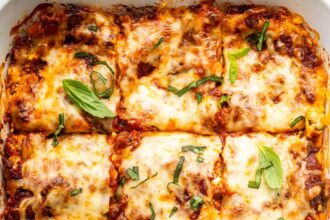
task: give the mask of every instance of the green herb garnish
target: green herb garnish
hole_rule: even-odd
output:
[[[177,212],[178,208],[174,206],[172,209],[170,214],[169,217],[170,218]]]
[[[153,49],[156,49],[158,47],[164,42],[165,38],[164,37],[160,37],[160,38],[157,43],[153,46]]]
[[[71,101],[76,105],[85,111],[94,116],[99,118],[103,118],[107,117],[112,118],[116,116],[112,111],[107,108],[104,104],[93,92],[90,88],[81,82],[76,80],[68,79],[63,79],[62,82],[63,87]]]
[[[246,47],[248,48],[244,48],[238,51],[235,51],[228,54],[229,62],[230,60],[229,73],[229,79],[232,85],[236,81],[238,73],[238,68],[237,59],[239,59],[245,56],[249,53],[250,49],[250,48]]]
[[[202,84],[206,83],[207,81],[211,81],[221,83],[223,82],[223,78],[218,76],[212,75],[210,76],[208,76],[201,79],[193,82],[189,84],[185,87],[181,89],[178,89],[172,86],[169,86],[167,90],[175,94],[180,97],[192,89],[199,87]]]
[[[196,93],[197,104],[200,104],[202,101],[203,96],[201,92],[197,92],[199,93]]]
[[[101,74],[95,71],[92,71],[90,75],[90,77],[92,85],[93,90],[96,96],[100,98],[109,98],[112,94],[114,90],[114,79],[112,78],[111,82],[111,86],[103,91],[102,92],[98,92],[95,84],[99,81],[104,85],[106,85],[107,79]]]
[[[185,158],[182,156],[180,156],[180,158],[175,170],[172,183],[177,184],[178,184],[179,180],[179,178],[183,165]]]
[[[94,62],[93,62],[89,65],[93,66],[98,65],[103,65],[107,67],[114,77],[115,73],[109,64],[105,61],[96,61]]]
[[[93,60],[97,59],[93,54],[85,52],[77,52],[74,54],[74,58],[77,58],[82,59],[87,58]]]
[[[265,23],[263,25],[262,30],[259,36],[257,47],[258,51],[262,51],[262,48],[265,41],[265,34],[270,24],[270,22],[269,21],[265,21]]]
[[[264,174],[265,179],[268,186],[272,189],[277,189],[281,187],[283,180],[283,171],[280,159],[278,155],[273,149],[269,147],[264,146],[259,148],[259,163],[258,167],[256,171],[255,180],[253,181],[249,181],[248,187],[253,188],[258,188],[260,187],[261,179],[262,174]]]
[[[135,181],[139,180],[139,171],[138,166],[133,166],[133,168],[129,168],[126,170],[126,174],[133,180]]]
[[[292,128],[301,121],[305,119],[305,117],[304,116],[300,116],[296,118],[290,123],[290,127]]]
[[[195,211],[199,211],[198,210],[204,203],[203,199],[199,196],[195,196],[190,200],[190,204],[191,208]]]
[[[136,185],[130,188],[133,189],[134,189],[146,182],[150,179],[156,176],[158,173],[156,172],[155,174],[149,177],[149,176],[145,179],[140,182]]]
[[[82,193],[83,189],[81,188],[75,188],[77,189],[73,189],[70,194],[71,194],[71,197],[77,196],[78,194]]]
[[[186,152],[190,151],[195,153],[197,154],[201,154],[205,151],[206,147],[207,146],[202,146],[186,145],[188,146],[183,146],[181,149],[182,152]]]
[[[149,203],[149,207],[151,212],[151,220],[154,220],[156,216],[156,214],[153,207],[151,203]]]
[[[91,25],[90,26],[89,24],[88,29],[93,32],[97,32],[98,31],[98,27],[94,24]]]
[[[63,128],[64,130],[64,114],[62,113],[58,115],[59,119],[59,125],[54,134],[53,139],[52,146],[54,147],[58,145],[58,137],[62,130]]]
[[[203,163],[204,162],[204,158],[200,156],[198,156],[196,160],[198,163]]]

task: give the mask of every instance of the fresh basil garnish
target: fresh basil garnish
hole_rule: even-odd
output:
[[[250,48],[246,47],[248,48],[244,48],[238,51],[235,51],[228,54],[229,62],[230,60],[229,73],[229,79],[232,85],[236,81],[238,73],[238,68],[237,59],[239,59],[245,56],[249,53],[250,49]]]
[[[54,147],[58,145],[58,137],[62,130],[63,128],[64,130],[64,114],[62,113],[58,115],[59,119],[59,125],[54,134],[53,139],[52,146]]]
[[[89,65],[93,66],[98,65],[103,65],[107,67],[114,77],[115,73],[114,71],[109,64],[105,61],[96,61],[94,62],[93,62]]]
[[[197,154],[201,154],[205,151],[206,147],[207,146],[202,146],[186,145],[188,146],[183,146],[181,149],[182,152],[186,152],[190,151],[195,153]]]
[[[202,102],[203,96],[201,92],[197,92],[199,93],[196,93],[197,104],[200,104]]]
[[[259,36],[257,47],[258,51],[262,51],[263,45],[265,41],[265,35],[268,28],[270,24],[270,22],[269,21],[265,21],[265,23],[263,25],[262,30]]]
[[[164,42],[165,38],[164,37],[160,37],[160,38],[157,43],[153,46],[153,49],[156,49],[158,47]]]
[[[113,76],[111,82],[111,86],[108,88],[100,92],[99,93],[96,85],[97,83],[101,83],[105,86],[106,86],[107,80],[103,75],[95,71],[92,71],[90,75],[90,77],[92,85],[93,91],[97,97],[102,98],[108,98],[112,95],[114,88],[114,83]]]
[[[126,174],[133,180],[135,181],[139,180],[139,171],[138,166],[133,166],[133,168],[129,168],[126,170]]]
[[[204,158],[200,156],[198,156],[196,160],[198,163],[203,163],[204,162]]]
[[[203,199],[199,196],[195,196],[190,200],[190,204],[191,208],[195,211],[199,211],[198,210],[204,203]]]
[[[149,177],[149,176],[145,179],[140,182],[136,185],[130,188],[133,189],[134,189],[146,182],[150,179],[156,176],[157,176],[158,173],[156,172],[155,174]]]
[[[177,212],[178,208],[174,206],[172,209],[170,214],[169,217],[170,218]]]
[[[85,52],[77,52],[74,54],[74,58],[84,59],[86,58],[92,60],[97,60],[97,59],[93,54]]]
[[[149,203],[149,207],[151,212],[151,216],[150,219],[153,220],[155,219],[156,215],[156,214],[153,207],[152,203]]]
[[[292,128],[301,121],[305,119],[305,117],[304,116],[300,116],[296,118],[290,123],[290,127]]]
[[[180,158],[175,170],[172,183],[177,184],[178,184],[179,180],[179,177],[182,170],[183,165],[185,158],[182,156],[180,156]]]
[[[253,188],[258,188],[260,187],[261,179],[262,174],[264,174],[265,179],[268,186],[272,189],[277,189],[281,187],[283,180],[283,171],[280,159],[278,155],[273,149],[269,147],[264,146],[259,148],[259,163],[258,167],[256,171],[255,180],[253,181],[249,181],[248,187]]]
[[[81,82],[77,80],[67,79],[63,79],[62,82],[63,87],[71,101],[76,105],[82,109],[95,117],[102,118],[108,117],[111,118],[115,117],[116,115],[104,105],[104,104],[93,92],[90,88]]]
[[[97,32],[98,30],[98,26],[97,26],[94,24],[91,25],[90,26],[89,24],[88,29],[93,32]]]
[[[78,194],[82,193],[83,189],[81,188],[75,188],[77,189],[73,189],[70,194],[71,194],[71,197],[77,196]]]
[[[199,87],[202,84],[206,83],[207,81],[211,81],[221,83],[223,82],[223,78],[218,76],[212,75],[210,76],[208,76],[201,79],[193,82],[189,84],[185,87],[181,89],[178,89],[172,86],[169,86],[167,90],[175,94],[180,97],[192,89]]]

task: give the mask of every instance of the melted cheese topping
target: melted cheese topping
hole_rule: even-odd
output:
[[[130,219],[143,219],[150,218],[151,213],[149,207],[149,202],[153,205],[156,215],[156,219],[167,219],[170,214],[173,207],[175,206],[179,209],[171,219],[187,219],[196,214],[190,207],[189,200],[193,196],[198,196],[202,197],[206,205],[202,207],[200,215],[201,220],[205,216],[218,216],[218,212],[213,206],[211,202],[214,191],[213,184],[220,181],[215,170],[215,165],[219,159],[219,155],[221,151],[221,142],[219,138],[215,136],[206,137],[184,133],[147,133],[141,141],[139,146],[132,152],[125,152],[122,164],[120,165],[119,172],[121,176],[125,175],[126,170],[135,166],[139,166],[139,181],[133,181],[128,178],[123,189],[123,193],[128,196],[127,207],[124,211],[123,215]],[[195,162],[198,154],[191,152],[181,152],[181,147],[187,145],[206,146],[205,152],[201,155],[204,159],[204,163]],[[174,192],[168,192],[167,184],[173,181],[173,176],[180,157],[182,155],[185,159],[181,173],[179,177],[178,187],[172,184],[168,186]],[[131,188],[139,183],[139,182],[157,173],[157,175],[149,179],[148,181],[134,189]]]
[[[223,151],[223,156],[226,167],[224,171],[224,178],[228,186],[229,195],[224,197],[221,215],[222,219],[249,219],[253,220],[272,219],[277,219],[281,217],[285,219],[304,219],[310,213],[314,213],[308,202],[308,194],[304,184],[309,171],[305,169],[306,164],[307,144],[306,138],[301,138],[300,135],[282,135],[274,136],[262,133],[248,135],[234,136],[227,137],[225,147]],[[258,146],[267,146],[273,148],[280,158],[284,174],[284,181],[281,188],[277,190],[270,189],[266,183],[264,177],[262,177],[261,184],[259,189],[253,189],[248,187],[248,181],[254,180],[257,167],[259,162],[258,155]],[[319,185],[313,190],[320,191]]]
[[[42,19],[45,13],[51,13],[58,30],[53,33],[45,33],[40,38],[37,33],[43,31],[42,27],[39,27],[37,21],[24,27],[26,32],[30,33],[36,39],[31,43],[28,39],[22,38],[27,41],[28,46],[19,46],[18,40],[14,41],[13,56],[14,62],[9,66],[7,87],[8,107],[15,128],[19,130],[28,131],[38,131],[42,130],[50,133],[54,132],[58,125],[58,114],[64,113],[65,119],[65,128],[66,132],[87,132],[92,130],[93,126],[98,129],[107,130],[111,130],[111,120],[108,119],[101,121],[84,112],[72,103],[66,95],[62,85],[62,79],[75,79],[80,81],[92,88],[90,73],[96,71],[103,75],[107,80],[107,87],[111,87],[111,72],[103,65],[89,66],[87,62],[83,59],[74,58],[75,53],[81,51],[93,54],[98,60],[105,61],[111,66],[115,73],[117,72],[113,49],[106,48],[105,44],[114,44],[119,29],[114,23],[114,17],[100,11],[96,11],[92,13],[87,13],[83,10],[77,7],[78,12],[68,12],[70,6],[65,7],[56,5],[33,15],[37,19]],[[107,99],[102,99],[103,103],[112,111],[116,112],[116,105],[119,100],[119,92],[116,88],[111,97]],[[92,25],[97,26],[97,32],[92,32],[87,28]],[[50,28],[45,24],[46,28]]]
[[[317,40],[312,37],[304,21],[299,15],[293,14],[283,8],[254,7],[242,14],[227,15],[223,25],[223,38],[225,63],[224,82],[221,92],[232,96],[229,102],[229,113],[221,118],[224,131],[265,131],[278,132],[305,128],[305,123],[301,122],[292,128],[290,124],[294,119],[300,116],[306,116],[311,124],[320,125],[319,119],[323,117],[325,101],[326,82],[327,76],[324,66],[320,62],[320,55],[315,50],[318,46]],[[238,51],[249,46],[251,51],[244,57],[237,59],[238,67],[238,75],[235,83],[231,84],[229,80],[230,61],[229,54],[234,51]],[[266,47],[261,53],[247,40],[253,34],[260,30],[267,19],[270,23],[266,33]],[[316,114],[308,114],[309,110]],[[315,125],[311,130],[316,131]]]
[[[49,210],[54,219],[106,219],[106,215],[109,209],[109,200],[112,192],[109,186],[109,172],[111,165],[109,159],[111,146],[107,143],[106,135],[82,135],[60,136],[59,143],[56,147],[52,147],[52,139],[45,139],[42,135],[36,134],[31,134],[23,137],[10,137],[11,139],[16,138],[24,138],[22,146],[14,146],[21,151],[22,166],[21,168],[22,178],[15,180],[7,180],[7,187],[9,190],[9,199],[14,198],[14,194],[21,189],[28,190],[33,193],[33,197],[24,198],[17,207],[6,207],[12,211],[18,210],[22,219],[24,219],[27,207],[31,206],[37,220],[45,217],[43,213],[45,209]],[[82,187],[82,192],[74,196],[71,195],[72,191]],[[8,159],[13,160],[15,156]]]
[[[125,37],[118,42],[117,49],[119,66],[122,72],[120,82],[120,88],[123,94],[120,117],[128,120],[136,119],[144,126],[154,126],[164,131],[181,130],[203,133],[211,133],[211,123],[212,117],[217,111],[217,100],[208,94],[214,87],[215,83],[209,82],[192,91],[180,97],[166,90],[170,85],[180,89],[192,82],[206,76],[213,75],[221,76],[222,67],[221,62],[221,37],[219,24],[221,16],[220,12],[213,8],[204,5],[194,11],[185,8],[169,9],[163,9],[156,13],[156,18],[150,19],[143,17],[137,21],[127,16],[123,17],[122,25],[124,29]],[[203,96],[202,104],[197,105],[196,92],[202,92]],[[153,48],[163,36],[164,40],[157,48]]]

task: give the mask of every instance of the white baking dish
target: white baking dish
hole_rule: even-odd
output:
[[[160,0],[58,0],[54,1],[40,0],[0,0],[0,63],[4,61],[9,49],[11,40],[10,37],[10,29],[14,26],[23,18],[33,10],[39,3],[50,3],[54,2],[61,3],[69,3],[93,5],[107,7],[111,6],[113,4],[125,4],[138,6],[151,5],[156,3]],[[309,25],[319,33],[322,46],[329,52],[330,50],[330,0],[232,0],[230,1],[222,0],[215,1],[220,4],[226,2],[252,4],[275,5],[284,6],[291,10],[303,16]],[[326,171],[326,177],[329,182],[325,184],[330,184],[330,148],[325,147],[325,160],[327,161],[328,167]],[[192,0],[167,0],[173,3],[173,5],[187,5],[199,2]],[[327,147],[329,145],[330,135],[325,135],[325,141]],[[2,210],[2,201],[0,200],[0,214]],[[329,214],[328,219],[330,219],[330,206],[329,209]],[[2,197],[1,193],[0,189],[0,197]]]

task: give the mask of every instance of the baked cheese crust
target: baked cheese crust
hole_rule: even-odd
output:
[[[5,156],[3,160],[5,170],[6,188],[8,197],[4,214],[5,219],[107,219],[109,208],[109,200],[113,193],[110,187],[110,173],[112,166],[109,160],[111,149],[111,145],[106,135],[95,134],[75,135],[67,135],[59,137],[59,144],[55,147],[52,146],[52,139],[47,139],[45,135],[38,133],[32,133],[25,135],[10,135],[7,139],[5,147]]]
[[[121,72],[119,82],[122,98],[119,108],[119,116],[130,124],[138,124],[142,127],[154,127],[163,131],[171,131],[180,130],[207,134],[212,133],[212,123],[213,117],[217,110],[217,99],[210,94],[217,87],[217,83],[209,81],[179,97],[167,89],[171,86],[181,89],[193,82],[212,75],[221,77],[222,73],[221,40],[221,27],[220,23],[222,16],[218,9],[204,5],[188,8],[157,8],[140,17],[128,16],[121,17],[124,34],[118,42],[117,46],[118,64]],[[197,92],[203,96],[202,101],[198,104],[196,96]]]
[[[130,133],[124,132],[118,134],[114,143],[116,154],[113,158],[113,163],[118,165],[118,171],[119,179],[125,178],[124,186],[118,185],[116,191],[122,195],[112,199],[110,203],[110,210],[117,210],[117,207],[124,207],[117,212],[113,212],[112,219],[151,219],[150,203],[152,205],[157,219],[168,219],[174,207],[178,209],[171,219],[215,219],[219,218],[219,210],[215,207],[220,205],[219,194],[221,189],[220,164],[220,155],[222,147],[221,139],[217,136],[203,136],[186,133],[170,132],[172,133]],[[198,196],[203,199],[205,205],[195,210],[191,208],[190,201],[194,196]],[[127,169],[138,166],[139,180],[135,181],[130,178],[127,174]],[[181,157],[184,158],[180,175],[177,183],[171,183]],[[185,146],[196,146],[206,148],[200,153],[183,150]],[[203,162],[196,161],[199,156],[203,158]],[[130,142],[122,141],[128,139],[132,140]],[[150,177],[146,182],[142,181]]]
[[[114,17],[101,10],[83,6],[42,4],[37,7],[27,20],[22,23],[17,30],[13,29],[15,36],[11,53],[11,58],[6,85],[7,89],[6,96],[8,100],[8,113],[15,129],[28,132],[41,131],[53,133],[58,126],[58,114],[64,113],[66,132],[87,132],[93,129],[111,130],[111,120],[99,120],[82,111],[69,100],[62,86],[62,79],[76,79],[91,87],[90,73],[95,70],[106,78],[108,86],[111,86],[111,73],[105,65],[91,65],[95,60],[106,61],[117,76],[117,71],[113,46],[116,42],[119,28],[114,22]],[[110,98],[102,99],[103,103],[112,111],[116,111],[116,104],[119,100],[119,92],[116,87]],[[82,59],[75,58],[76,52],[85,52],[95,56]]]
[[[230,96],[227,108],[220,109],[216,117],[219,129],[230,132],[257,131],[281,132],[292,130],[300,130],[306,127],[310,137],[323,132],[317,130],[322,130],[324,126],[322,123],[326,96],[327,74],[319,52],[318,36],[308,26],[302,17],[282,7],[244,6],[232,6],[227,9],[225,18],[222,24],[223,54],[225,59],[224,80],[221,89],[221,93]],[[237,79],[234,83],[230,83],[230,55],[245,48],[250,48],[248,54],[236,60],[238,66]],[[262,51],[257,50],[258,36],[266,22],[270,22],[265,34],[265,43],[261,44]],[[289,126],[298,116],[304,116],[306,120],[302,120],[294,126]]]
[[[208,3],[187,7],[172,8],[163,3],[156,6],[137,8],[121,5],[110,9],[66,4],[41,4],[24,20],[12,29],[13,41],[7,74],[0,83],[1,93],[0,117],[2,122],[0,144],[4,143],[2,162],[4,170],[4,183],[7,196],[3,218],[8,219],[77,219],[156,220],[160,219],[285,220],[326,220],[326,205],[330,195],[330,181],[325,176],[328,164],[322,133],[330,118],[325,116],[327,73],[321,55],[317,33],[310,29],[302,17],[282,7],[247,5],[217,7]],[[82,104],[62,86],[63,79],[73,79],[86,85],[91,91],[80,91],[86,102]],[[97,118],[85,111],[84,104],[92,111],[112,111],[116,116],[112,118]],[[265,173],[267,169],[275,170],[272,177],[280,182],[280,187],[270,187]],[[98,96],[99,91],[110,88],[114,91],[109,95],[95,99],[105,109],[99,110],[92,95]],[[263,158],[260,152],[265,146],[271,148],[270,158]],[[257,184],[259,170],[261,185]]]
[[[249,133],[251,134],[231,135],[226,136],[226,143],[222,155],[225,166],[223,176],[227,186],[227,194],[223,198],[221,212],[221,219],[244,219],[248,220],[276,219],[282,217],[285,219],[326,219],[325,215],[320,214],[324,208],[322,204],[322,199],[324,195],[322,155],[319,148],[309,141],[301,134],[284,134],[272,135],[265,133]],[[258,165],[258,148],[262,146],[267,146],[273,148],[275,152],[279,155],[284,174],[283,182],[280,189],[270,189],[267,185],[263,177],[259,189],[248,188],[248,182],[254,179],[256,170]]]

